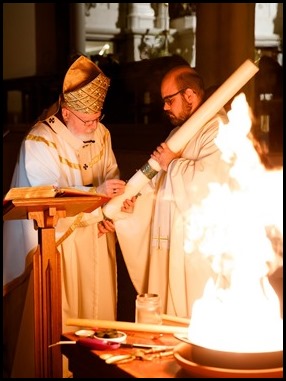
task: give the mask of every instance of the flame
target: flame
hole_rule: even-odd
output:
[[[217,183],[210,184],[208,195],[199,206],[193,206],[187,216],[187,233],[188,239],[185,243],[185,249],[189,256],[196,248],[210,260],[217,276],[216,280],[209,280],[205,288],[203,297],[194,303],[188,337],[192,343],[212,349],[236,352],[254,352],[275,351],[283,349],[283,320],[281,316],[279,299],[269,282],[267,275],[272,267],[277,267],[277,262],[281,259],[274,243],[277,237],[282,237],[283,227],[283,168],[268,170],[264,167],[249,135],[251,127],[251,113],[244,94],[240,93],[232,102],[231,109],[228,113],[229,123],[220,125],[216,143],[222,153],[222,157],[230,166],[230,182],[222,185]],[[223,211],[220,205],[224,205]]]

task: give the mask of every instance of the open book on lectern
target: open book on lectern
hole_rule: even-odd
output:
[[[5,205],[10,201],[20,199],[48,198],[63,197],[87,197],[91,196],[95,197],[98,196],[101,202],[100,203],[101,205],[109,201],[111,199],[107,195],[96,193],[96,187],[77,186],[79,187],[58,187],[51,185],[45,185],[43,186],[23,187],[19,187],[11,188],[6,194],[3,199],[3,205]]]

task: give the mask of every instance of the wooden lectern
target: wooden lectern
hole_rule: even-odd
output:
[[[35,228],[38,232],[38,247],[33,257],[34,289],[34,317],[35,323],[34,327],[35,345],[35,378],[62,378],[62,358],[60,346],[55,346],[49,349],[49,345],[59,341],[62,333],[62,312],[61,279],[61,262],[60,253],[56,250],[55,233],[55,228],[59,218],[63,218],[76,215],[81,212],[89,213],[106,202],[106,198],[99,196],[90,196],[86,197],[37,198],[25,199],[16,199],[4,205],[3,210],[3,220],[27,219],[34,220]]]

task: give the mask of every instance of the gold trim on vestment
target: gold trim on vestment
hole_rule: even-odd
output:
[[[76,228],[82,227],[86,227],[98,222],[98,217],[90,218],[86,221],[82,221],[82,217],[83,218],[85,213],[84,212],[80,212],[76,217],[74,221],[66,231],[61,238],[59,238],[56,242],[56,247],[57,247],[66,239],[71,235]]]
[[[75,221],[74,221],[61,238],[59,238],[56,242],[56,247],[60,245],[66,238],[72,234],[72,233],[80,224],[84,214],[83,212],[80,212],[76,217]]]
[[[25,140],[29,140],[34,141],[41,142],[45,143],[48,147],[52,147],[52,148],[56,149],[56,144],[53,142],[51,142],[40,136],[39,136],[32,134],[28,134],[25,139]]]
[[[100,151],[88,164],[89,167],[92,168],[94,164],[95,164],[102,158],[104,150],[105,150],[105,146],[106,144],[107,138],[109,135],[109,131],[106,131],[106,132],[103,139],[103,143]]]

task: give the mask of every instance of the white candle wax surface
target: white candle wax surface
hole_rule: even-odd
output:
[[[248,58],[193,114],[189,118],[168,141],[169,148],[174,152],[180,151],[187,141],[189,141],[209,119],[215,115],[231,98],[235,96],[240,89],[257,73],[259,69],[257,65],[250,60]],[[133,176],[126,185],[124,194],[113,198],[102,208],[105,216],[110,219],[116,219],[125,199],[129,199],[133,196],[139,193],[143,186],[147,184],[150,179],[139,170]],[[148,161],[149,165],[157,172],[161,169],[159,165],[154,159],[150,158]]]

